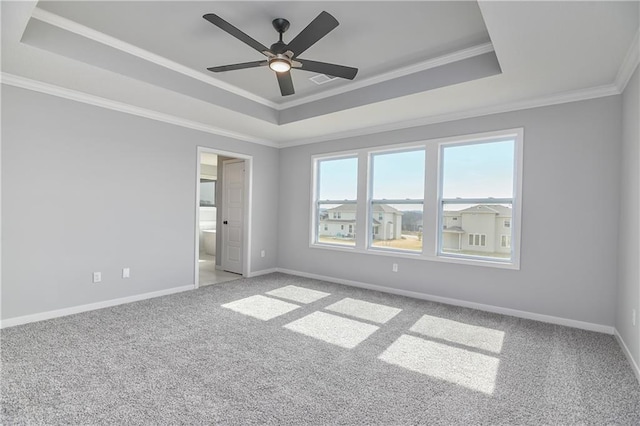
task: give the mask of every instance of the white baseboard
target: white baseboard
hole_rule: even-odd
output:
[[[147,293],[93,303],[34,314],[11,318],[0,321],[0,328],[6,328],[19,325],[65,316],[104,308],[133,302],[172,294],[195,289],[193,284],[185,286],[179,287]]]
[[[282,268],[276,268],[278,272],[315,279],[327,281],[350,286],[362,288],[399,295],[414,298],[485,311],[500,314],[565,326],[608,334],[614,334],[614,327],[558,317],[517,310],[456,299],[438,296],[406,290],[387,287],[349,280],[304,272]]]
[[[253,272],[250,272],[247,277],[255,277],[272,273],[278,272],[278,269],[276,268],[269,268],[271,269],[266,269]]]
[[[633,358],[627,346],[619,332],[614,327],[614,335],[633,370],[636,377],[640,383],[640,369],[637,363]]]

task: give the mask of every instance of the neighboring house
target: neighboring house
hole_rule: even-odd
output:
[[[356,208],[356,204],[344,204],[327,210],[321,214],[319,221],[319,237],[355,238]],[[375,204],[373,207],[373,224],[372,231],[374,240],[390,240],[401,238],[402,221],[402,212],[386,204]]]
[[[500,205],[476,205],[460,211],[443,211],[443,220],[442,249],[446,251],[473,251],[493,253],[511,253],[511,208]]]

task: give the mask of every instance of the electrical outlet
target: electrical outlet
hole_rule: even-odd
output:
[[[122,278],[129,278],[130,276],[130,268],[123,268],[122,273]]]
[[[636,326],[636,309],[632,309],[632,325],[635,326]]]
[[[263,259],[266,255],[266,251],[265,250],[261,250],[261,256]]]
[[[397,263],[393,263],[392,268],[392,272],[398,272],[398,265]]]
[[[93,275],[93,283],[97,283],[101,282],[101,272],[94,272]]]

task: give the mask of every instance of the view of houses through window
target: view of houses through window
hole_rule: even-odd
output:
[[[370,211],[373,212],[370,216],[370,246],[383,249],[394,249],[422,251],[422,219],[424,199],[425,159],[425,149],[413,149],[406,151],[384,152],[371,155]]]
[[[440,252],[464,255],[511,259],[511,229],[514,175],[514,140],[445,145],[441,147],[442,173],[440,211],[441,217],[440,242]]]
[[[356,222],[357,182],[358,164],[357,157],[346,157],[319,161],[317,167],[317,189],[318,193],[317,210],[318,230],[316,242],[351,246],[355,245]]]
[[[509,227],[505,226],[506,218],[510,220],[512,212],[511,205],[485,204],[478,204],[459,210],[444,210],[442,220],[442,252],[496,257],[501,258],[511,258],[511,231]],[[451,208],[451,205],[444,208]]]
[[[516,137],[503,137],[488,140],[484,139],[407,148],[374,152],[365,156],[356,154],[318,159],[315,163],[315,229],[312,240],[317,244],[349,246],[367,250],[416,252],[424,257],[439,256],[466,258],[487,258],[502,262],[512,262],[514,253],[512,244],[514,223],[516,160]],[[367,167],[359,173],[367,172],[366,203],[358,200],[358,158],[369,161]],[[438,194],[428,205],[438,207],[438,211],[425,211],[426,193]],[[425,213],[435,223],[437,217],[437,232],[425,230]],[[435,254],[423,251],[423,247],[437,247]],[[429,170],[425,164],[439,164],[439,170]],[[358,206],[366,209],[366,213],[358,217]],[[357,232],[366,232],[366,237],[356,238]],[[427,162],[429,154],[439,161]],[[431,241],[424,242],[425,234]],[[431,192],[425,190],[431,184]]]

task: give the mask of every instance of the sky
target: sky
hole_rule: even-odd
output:
[[[511,198],[513,192],[514,140],[488,143],[451,146],[445,146],[443,150],[443,198],[482,198],[486,197],[503,198]],[[422,199],[424,195],[424,182],[425,150],[412,151],[386,154],[377,154],[373,156],[373,199]],[[319,162],[320,193],[319,200],[334,199],[332,200],[357,199],[357,158],[334,159]]]
[[[512,198],[513,191],[514,141],[506,141],[490,143],[445,147],[443,151],[443,198],[482,198],[486,197],[501,198]]]

